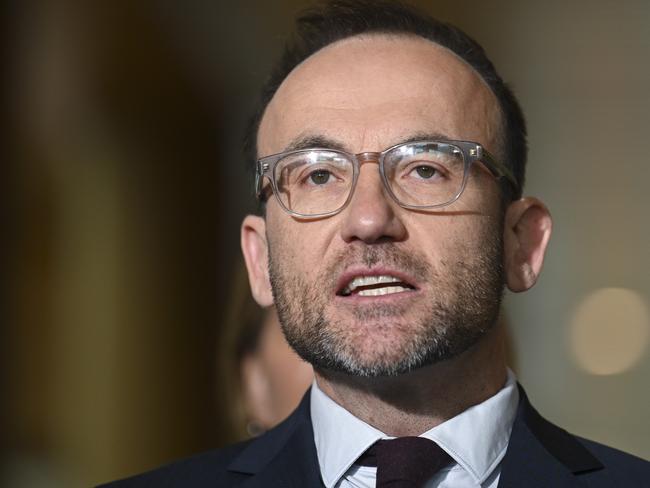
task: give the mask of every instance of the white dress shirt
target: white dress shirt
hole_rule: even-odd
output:
[[[509,369],[507,379],[503,388],[492,397],[468,409],[449,420],[420,435],[435,442],[453,458],[453,462],[441,470],[426,484],[426,488],[496,488],[499,479],[501,462],[506,451],[519,400],[515,376]],[[311,415],[318,458],[322,478],[326,488],[376,488],[376,468],[354,465],[358,457],[378,440],[392,438],[354,416],[327,396],[314,381],[311,391]]]

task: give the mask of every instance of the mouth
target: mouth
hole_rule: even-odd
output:
[[[374,275],[358,274],[344,281],[344,285],[337,293],[337,295],[343,297],[357,296],[368,297],[374,297],[414,291],[416,288],[402,278],[389,274]]]

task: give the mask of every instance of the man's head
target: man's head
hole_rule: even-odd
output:
[[[259,126],[268,105],[287,76],[303,61],[321,49],[339,40],[366,34],[377,33],[418,36],[445,47],[461,58],[475,70],[494,93],[500,108],[498,157],[510,167],[517,181],[518,189],[513,192],[504,183],[505,199],[520,197],[524,184],[527,149],[525,120],[520,106],[509,87],[503,81],[481,46],[461,30],[452,25],[442,22],[399,2],[380,0],[336,0],[323,4],[318,8],[307,10],[297,19],[295,36],[287,43],[283,54],[263,87],[257,109],[249,124],[245,139],[245,152],[250,165],[254,165],[260,154],[257,141]]]
[[[269,200],[265,218],[248,216],[242,228],[242,244],[255,297],[263,305],[276,304],[288,341],[314,367],[363,376],[378,376],[400,374],[422,366],[455,357],[479,342],[496,321],[504,282],[517,291],[531,287],[540,269],[551,224],[544,206],[534,200],[516,200],[503,212],[503,186],[482,164],[472,164],[462,196],[448,206],[431,210],[408,210],[390,198],[373,160],[359,165],[358,178],[349,204],[336,215],[318,219],[301,219],[288,215],[273,197]],[[490,83],[459,55],[424,36],[394,28],[336,37],[295,67],[279,84],[262,115],[256,141],[258,157],[279,153],[308,141],[353,153],[376,152],[414,138],[474,141],[496,155],[506,155],[503,106]],[[382,18],[362,4],[359,14]]]

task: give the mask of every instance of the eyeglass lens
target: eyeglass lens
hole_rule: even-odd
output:
[[[465,167],[463,153],[460,148],[448,143],[429,142],[399,145],[384,153],[384,171],[388,188],[398,202],[407,206],[426,207],[445,204],[453,200],[462,189]],[[277,189],[277,196],[285,207],[293,212],[304,215],[314,215],[334,212],[340,209],[347,201],[353,186],[355,177],[355,164],[351,156],[337,151],[317,150],[306,150],[292,153],[277,162],[274,172]]]

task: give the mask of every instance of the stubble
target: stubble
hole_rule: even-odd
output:
[[[395,243],[365,244],[351,246],[329,260],[311,283],[291,266],[291,257],[269,248],[269,272],[277,311],[287,341],[300,356],[318,369],[364,377],[394,376],[453,358],[477,343],[497,321],[504,286],[501,232],[493,231],[482,238],[480,249],[456,248],[454,254],[459,257],[451,262],[439,262],[435,268],[428,263],[424,255]],[[403,271],[420,283],[427,283],[427,293],[422,295],[414,306],[386,305],[366,305],[352,307],[346,320],[332,302],[336,279],[346,267],[358,264],[371,268],[379,264]]]

